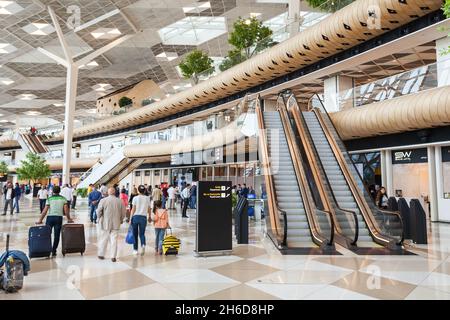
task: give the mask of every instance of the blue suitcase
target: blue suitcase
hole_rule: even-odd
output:
[[[43,225],[45,226],[40,226],[30,227],[29,232],[29,238],[28,242],[29,248],[29,258],[50,257],[52,251],[51,234],[51,227]]]

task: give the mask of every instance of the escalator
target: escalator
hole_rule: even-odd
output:
[[[329,213],[317,208],[312,199],[313,195],[306,179],[306,175],[301,165],[303,159],[296,145],[290,122],[287,115],[287,111],[280,106],[277,110],[271,110],[263,111],[259,104],[259,100],[256,100],[256,111],[260,132],[259,136],[262,164],[267,191],[269,214],[269,234],[274,242],[283,254],[309,254],[314,253],[319,254],[326,253],[331,254],[335,252],[333,244],[334,230],[334,225]]]
[[[311,108],[311,111],[301,112],[310,139],[323,170],[322,178],[326,177],[327,182],[339,207],[356,213],[357,218],[358,234],[357,244],[358,248],[380,248],[385,247],[402,252],[403,235],[401,218],[398,213],[379,210],[373,203],[365,188],[362,178],[356,169],[330,119],[319,99],[315,104],[321,107]],[[335,215],[336,226],[344,232],[348,226],[348,221],[341,215]]]
[[[138,168],[146,159],[134,159],[125,157],[123,153],[123,147],[113,153],[112,155],[108,155],[104,161],[101,161],[95,165],[81,177],[81,181],[78,185],[78,188],[87,188],[90,184],[99,185],[104,183],[108,185],[112,185],[118,183],[134,170]]]
[[[17,138],[18,141],[20,145],[24,151],[33,153],[37,154],[46,153],[48,152],[48,148],[44,144],[39,136],[27,133],[18,133]]]

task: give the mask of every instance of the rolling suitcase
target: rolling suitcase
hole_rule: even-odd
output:
[[[172,234],[172,229],[168,229],[170,230],[170,235],[166,235],[163,241],[162,247],[164,256],[165,255],[177,255],[179,251],[180,245],[180,240],[174,236]]]
[[[22,261],[18,259],[15,259],[11,256],[6,259],[5,264],[5,269],[2,273],[0,277],[0,283],[1,287],[5,292],[10,293],[16,292],[23,287],[24,271],[24,266]],[[6,241],[6,255],[9,251],[9,243],[10,237],[8,233]]]
[[[82,255],[84,254],[86,245],[85,246],[85,241],[84,224],[78,224],[68,223],[63,225],[62,230],[62,253],[64,257],[68,253],[79,253]]]
[[[44,225],[38,226],[30,227],[29,232],[29,238],[28,242],[29,250],[29,258],[50,257],[52,251],[51,232],[51,227]]]

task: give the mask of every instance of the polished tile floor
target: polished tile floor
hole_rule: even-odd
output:
[[[416,245],[408,248],[417,255],[401,256],[359,256],[341,248],[342,256],[281,256],[263,233],[264,225],[260,222],[251,221],[249,245],[234,245],[233,255],[202,258],[193,257],[195,243],[195,212],[189,212],[190,219],[181,219],[179,211],[171,213],[171,222],[174,234],[183,240],[179,256],[155,256],[153,251],[154,237],[153,226],[147,229],[147,252],[145,256],[133,256],[131,246],[126,244],[124,240],[128,225],[123,223],[119,239],[119,258],[116,264],[107,259],[102,261],[97,258],[97,227],[89,223],[86,201],[79,201],[78,209],[73,212],[76,222],[85,224],[87,250],[84,256],[73,254],[52,259],[32,259],[30,275],[25,278],[24,288],[17,294],[0,293],[0,299],[198,299],[404,299],[450,299],[450,224],[432,224],[429,228],[429,245]],[[11,233],[11,247],[28,252],[27,245],[28,229],[38,219],[38,204],[36,200],[22,199],[20,215],[0,216],[0,252],[2,252],[7,233]]]

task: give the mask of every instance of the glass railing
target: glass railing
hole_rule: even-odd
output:
[[[450,83],[449,79],[450,69],[450,63],[438,62],[407,71],[369,83],[348,90],[344,90],[338,93],[339,110],[344,110],[390,99],[438,87],[438,83]],[[449,57],[446,61],[450,62]]]

